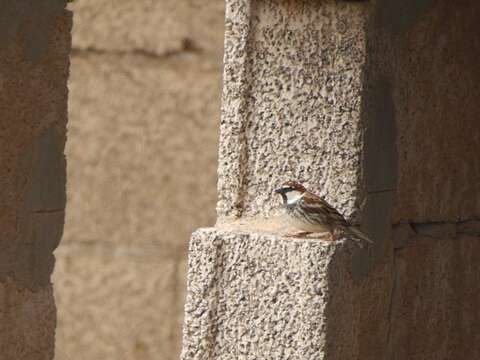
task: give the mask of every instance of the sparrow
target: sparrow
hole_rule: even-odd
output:
[[[361,245],[360,241],[373,242],[357,228],[351,224],[335,209],[327,202],[319,196],[309,191],[300,183],[293,181],[288,181],[280,185],[282,186],[274,191],[281,196],[289,218],[291,221],[291,225],[300,230],[302,235],[306,235],[312,233],[317,233],[326,232],[330,233],[331,241],[336,240],[337,234],[349,235]]]

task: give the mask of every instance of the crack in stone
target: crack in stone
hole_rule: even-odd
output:
[[[368,191],[368,194],[375,194],[384,193],[393,192],[396,190],[392,188],[393,189],[385,189],[370,191]]]
[[[65,210],[64,208],[61,208],[57,209],[43,209],[32,212],[35,214],[42,214],[57,213],[64,212]]]
[[[401,249],[408,245],[409,239],[421,236],[436,239],[440,239],[446,236],[451,237],[455,237],[459,235],[463,235],[480,236],[480,219],[475,218],[471,219],[454,222],[445,221],[425,222],[420,223],[410,222],[404,222],[392,224],[393,232],[400,231],[400,226],[405,225],[409,225],[414,234],[403,236],[407,236],[402,242],[403,246],[397,246],[394,251]],[[398,226],[398,230],[394,228]],[[395,233],[393,237],[395,239]]]

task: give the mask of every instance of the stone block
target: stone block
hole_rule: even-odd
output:
[[[376,268],[373,278],[355,276],[354,258],[372,256],[368,251],[363,251],[351,243],[333,243],[315,239],[292,239],[266,232],[217,229],[200,229],[193,235],[190,246],[187,300],[185,311],[182,360],[253,359],[337,359],[358,358],[381,359],[386,347],[385,337],[388,327],[387,318],[391,276],[388,259]]]
[[[132,2],[128,0],[109,0],[105,1],[83,0],[70,5],[76,16],[74,32],[74,47],[82,49],[96,49],[101,51],[125,53],[134,52],[161,56],[183,51],[198,50],[210,52],[221,58],[222,52],[223,32],[225,4],[223,0],[181,0],[163,0],[159,1],[139,0]]]
[[[194,228],[214,223],[217,150],[221,90],[221,68],[223,51],[224,0],[208,1],[99,1],[82,0],[68,4],[75,14],[69,106],[69,140],[67,144],[69,200],[64,241],[69,244],[79,243],[79,255],[61,248],[57,251],[56,295],[60,302],[60,319],[57,335],[57,360],[74,360],[86,358],[115,359],[177,359],[180,349],[186,275],[186,250],[188,238]],[[110,279],[105,273],[114,268],[122,287],[126,281],[122,276],[122,266],[127,267],[126,274],[144,299],[139,305],[140,336],[148,338],[136,344],[122,323],[135,322],[137,292],[114,288],[114,274],[105,287],[112,290],[112,303],[128,305],[128,317],[115,308],[111,316],[102,296],[80,302],[75,299],[93,291],[88,277]],[[127,248],[129,253],[153,252],[157,257],[148,265],[129,271],[135,262],[129,255],[110,261],[109,252],[116,253]],[[150,280],[160,274],[145,276],[144,272],[170,272],[171,265],[175,269],[168,287],[146,295]],[[84,250],[102,243],[106,248],[102,255]],[[114,348],[116,342],[124,342],[127,352]],[[96,315],[102,323],[99,331],[93,329]],[[71,272],[61,273],[69,263]],[[172,265],[172,259],[179,260],[181,265]]]
[[[67,147],[69,181],[67,223],[64,241],[109,241],[117,243],[156,243],[175,254],[176,248],[185,251],[191,231],[196,227],[215,223],[214,213],[220,93],[221,77],[219,64],[207,56],[195,55],[161,62],[140,56],[86,55],[72,57],[69,140]]]
[[[395,283],[390,314],[390,327],[389,354],[385,358],[394,360],[413,359],[480,359],[480,350],[477,345],[480,341],[480,316],[478,310],[480,299],[480,291],[478,285],[480,274],[478,255],[480,251],[480,238],[463,235],[456,238],[449,238],[442,241],[421,236],[414,238],[412,245],[395,251]]]
[[[410,2],[427,6],[406,6],[402,3],[389,1],[391,18],[398,22],[400,12],[406,12],[402,18],[412,19],[399,28],[393,42],[396,68],[392,75],[395,88],[393,95],[397,130],[398,164],[398,180],[393,221],[429,222],[466,220],[480,217],[480,157],[480,143],[476,134],[480,133],[480,106],[477,100],[480,95],[478,84],[480,77],[478,62],[480,47],[475,29],[480,15],[480,4],[471,0],[460,5],[449,1],[434,1]]]
[[[362,148],[361,117],[362,72],[365,59],[365,23],[369,8],[367,2],[337,2],[333,1],[309,2],[232,0],[227,2],[226,20],[224,86],[219,157],[219,173],[217,210],[219,217],[233,218],[269,214],[279,203],[272,191],[282,182],[289,179],[304,181],[305,185],[323,196],[349,218],[355,215],[363,200],[360,165]]]
[[[65,1],[26,1],[6,0],[1,3],[0,28],[0,88],[2,99],[0,110],[0,318],[0,360],[49,360],[53,359],[56,317],[54,300],[51,287],[50,277],[54,262],[52,254],[61,237],[65,200],[65,160],[63,154],[67,117],[67,82],[69,67],[71,13],[64,9]]]
[[[56,251],[57,262],[54,276],[55,294],[58,310],[58,321],[56,359],[61,360],[91,359],[96,360],[138,359],[151,360],[156,359],[169,360],[178,358],[179,331],[178,316],[179,305],[177,264],[174,258],[165,258],[160,247],[138,245],[130,246],[113,245],[104,242],[96,244],[69,243],[62,246]]]
[[[0,110],[1,139],[0,144],[0,168],[3,169],[0,175],[0,231],[2,235],[0,242],[0,278],[7,275],[12,276],[27,286],[33,289],[31,255],[34,251],[32,238],[23,236],[32,227],[34,212],[48,210],[63,210],[65,200],[65,166],[63,154],[67,116],[67,81],[69,61],[71,14],[63,10],[61,2],[47,4],[43,7],[32,3],[12,1],[6,1],[3,5],[4,18],[0,25],[0,29],[5,36],[0,45],[0,87],[4,96],[4,105]],[[47,256],[41,261],[48,262],[52,249],[47,246],[42,253]],[[45,267],[41,276],[49,279],[51,268]],[[59,227],[63,225],[63,220],[57,218]],[[30,276],[23,276],[26,272],[30,272]]]
[[[64,153],[65,139],[65,134],[59,130],[56,126],[51,126],[37,136],[34,140],[32,145],[28,150],[26,157],[30,163],[30,171],[26,196],[25,201],[25,207],[34,212],[61,211],[65,210],[66,200],[66,162]]]
[[[56,311],[54,303],[53,293],[51,285],[34,292],[13,281],[11,278],[3,278],[0,283],[0,359],[5,360],[49,360],[53,359],[54,347],[54,337],[56,322]]]

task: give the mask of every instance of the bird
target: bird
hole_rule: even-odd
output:
[[[329,203],[319,196],[307,190],[301,183],[294,181],[286,181],[274,192],[280,194],[289,219],[292,226],[301,231],[296,235],[307,235],[313,233],[321,233],[326,232],[330,233],[330,240],[336,240],[338,234],[349,235],[349,237],[356,241],[362,247],[362,242],[373,243],[370,239],[357,228],[349,222],[334,208]]]

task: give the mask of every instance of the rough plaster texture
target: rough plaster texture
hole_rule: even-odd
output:
[[[53,358],[56,312],[50,280],[54,262],[53,252],[61,238],[64,219],[65,197],[65,159],[63,154],[67,116],[67,82],[69,63],[71,14],[64,10],[65,3],[61,1],[34,2],[22,1],[4,1],[1,6],[0,25],[0,87],[2,102],[0,109],[0,320],[0,358],[8,360],[49,360]]]
[[[363,29],[369,4],[360,2],[347,3],[300,1],[256,1],[240,0],[227,2],[223,107],[221,126],[221,139],[219,155],[219,197],[217,211],[220,218],[265,215],[279,203],[272,190],[287,178],[300,180],[324,196],[346,216],[354,216],[363,198],[360,166],[362,145],[360,126],[360,102],[362,66],[365,59],[365,33]]]
[[[69,127],[67,147],[68,169],[68,207],[63,244],[56,253],[57,262],[55,294],[59,309],[59,325],[57,331],[57,360],[98,359],[106,360],[129,359],[178,359],[186,277],[186,255],[187,241],[194,228],[214,224],[215,218],[217,144],[220,109],[224,22],[224,0],[208,1],[99,1],[81,0],[69,5],[75,14],[73,34],[72,68],[70,80]],[[122,287],[133,287],[135,291],[125,291]],[[129,323],[134,324],[137,330],[130,330]],[[162,277],[162,272],[168,273],[169,279]],[[103,284],[98,290],[92,284]],[[107,304],[114,304],[118,311],[112,308]]]

